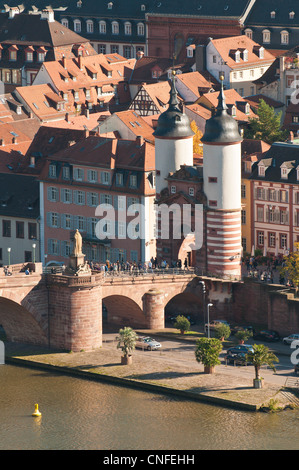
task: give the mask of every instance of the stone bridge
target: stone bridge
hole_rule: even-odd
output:
[[[165,313],[192,313],[200,321],[206,321],[204,305],[209,301],[213,303],[210,313],[215,318],[219,313],[227,318],[231,313],[232,281],[199,276],[192,271],[161,272],[138,275],[122,273],[115,275],[106,275],[94,272],[90,275],[78,276],[70,276],[62,274],[43,274],[41,264],[32,265],[31,275],[26,275],[23,269],[13,269],[12,276],[6,276],[0,269],[0,324],[4,330],[9,341],[46,345],[53,348],[76,351],[93,349],[102,346],[102,338],[103,310],[105,319],[108,325],[160,329],[165,327]],[[205,283],[207,293],[203,295],[202,279]]]

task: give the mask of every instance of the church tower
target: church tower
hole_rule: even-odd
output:
[[[190,122],[188,116],[180,109],[175,82],[175,73],[173,70],[172,77],[172,81],[170,93],[169,105],[167,110],[159,116],[157,127],[153,134],[155,137],[156,193],[158,199],[161,192],[167,185],[166,178],[173,172],[179,170],[181,165],[193,166],[193,139],[194,133],[190,127]]]
[[[222,81],[216,113],[206,122],[205,132],[202,138],[203,148],[203,169],[204,191],[207,199],[206,228],[206,248],[207,252],[206,261],[206,271],[222,276],[227,275],[237,277],[241,275],[241,258],[242,254],[241,235],[241,146],[242,138],[239,131],[237,122],[227,113],[227,109]]]

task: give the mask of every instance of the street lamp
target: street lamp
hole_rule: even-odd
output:
[[[35,263],[35,252],[36,244],[34,244],[36,243],[32,244],[33,252],[33,263]]]
[[[10,264],[10,258],[11,248],[9,247],[7,248],[8,256],[8,267]]]
[[[209,308],[213,306],[214,305],[210,303],[209,302],[207,306],[208,322],[208,338],[210,338],[210,327],[209,312]]]
[[[205,308],[206,310],[205,301],[206,287],[204,281],[199,281],[199,285],[200,284],[202,285],[203,299],[203,312],[204,316],[203,314],[204,324],[204,333],[205,331]]]

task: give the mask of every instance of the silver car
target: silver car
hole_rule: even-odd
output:
[[[284,337],[283,339],[283,343],[286,344],[290,344],[294,341],[299,341],[299,334],[292,334],[287,337]]]
[[[158,342],[150,337],[145,337],[138,337],[136,343],[136,348],[139,348],[149,350],[154,350],[161,349],[162,345]]]

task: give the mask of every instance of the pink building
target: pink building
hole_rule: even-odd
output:
[[[72,251],[74,230],[79,229],[83,239],[83,252],[86,256],[86,260],[95,262],[148,261],[155,253],[153,206],[155,196],[154,183],[155,162],[153,145],[142,138],[138,138],[134,141],[102,138],[98,136],[89,136],[48,158],[40,177],[41,231],[41,255],[47,264],[51,261],[66,264]],[[128,212],[128,208],[135,204],[141,204],[144,210],[140,215]]]

